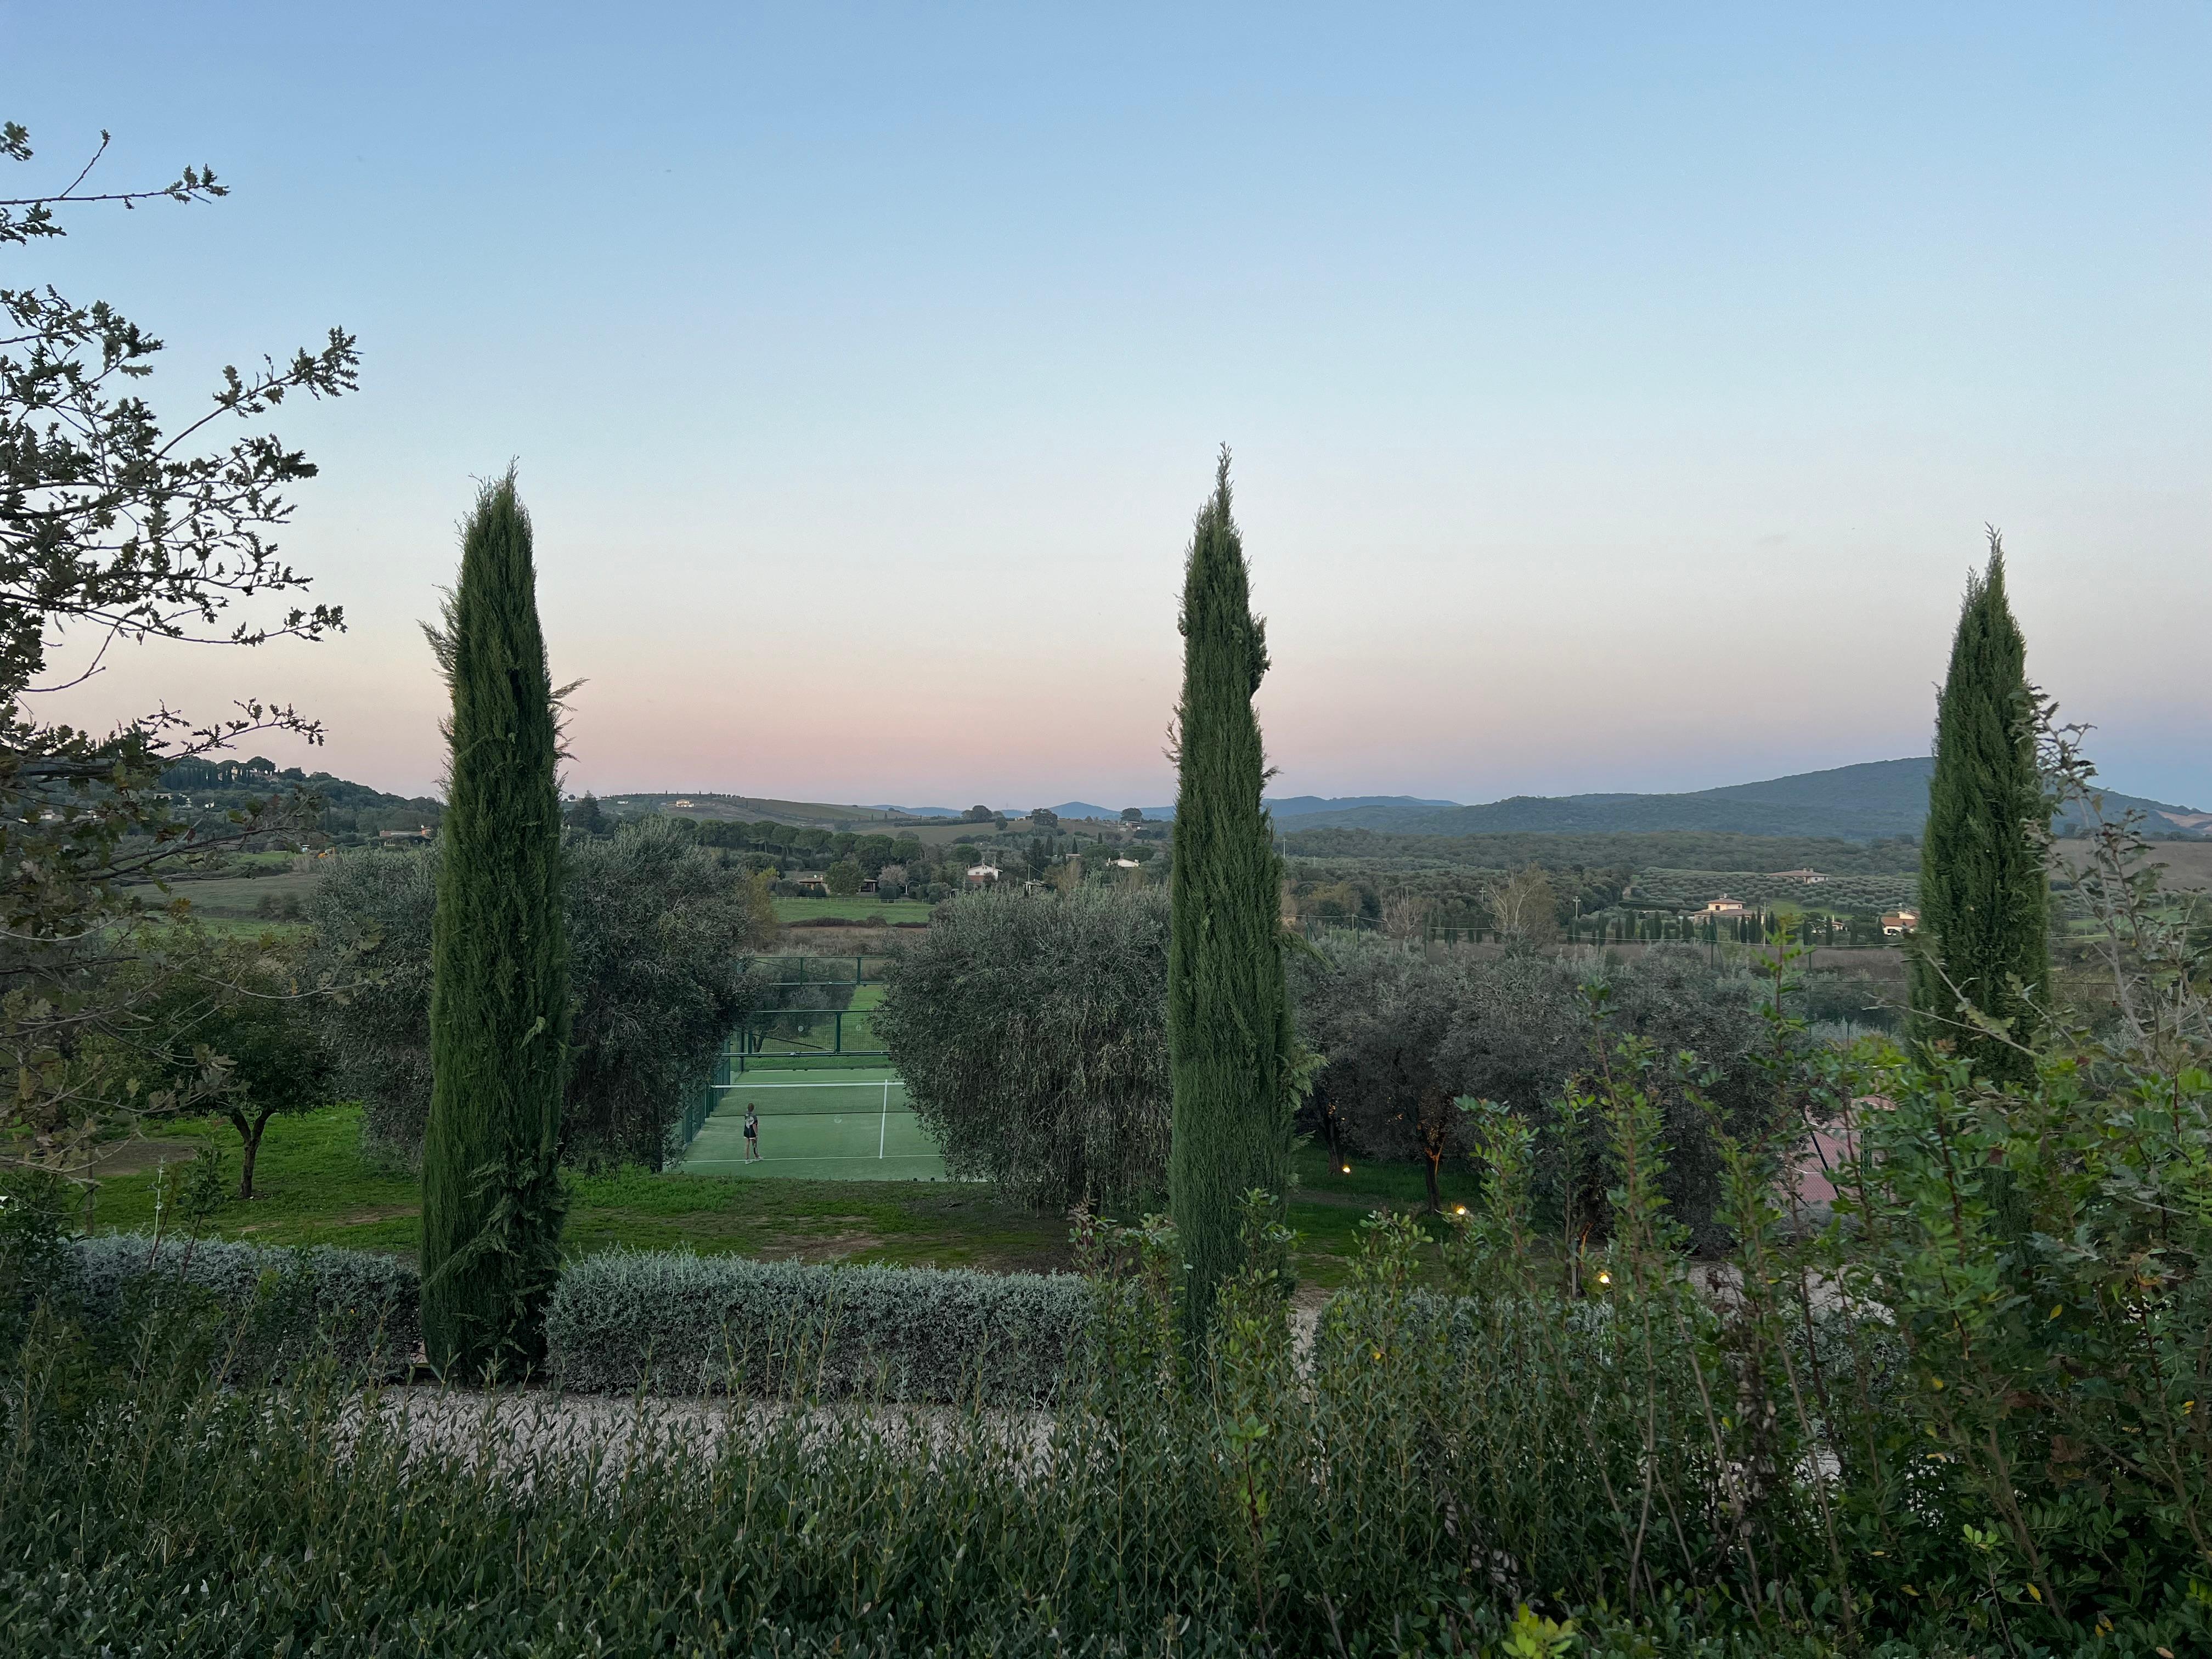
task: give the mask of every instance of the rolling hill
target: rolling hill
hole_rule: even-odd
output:
[[[1862,842],[1918,835],[1924,817],[1932,759],[1922,757],[1871,763],[1684,793],[1594,793],[1557,798],[1522,796],[1478,805],[1440,806],[1419,803],[1329,805],[1277,817],[1299,830],[1325,828],[1362,829],[1401,835],[1460,836],[1517,833],[1610,833],[1694,832],[1821,837]],[[2212,828],[2212,815],[2108,791],[2107,811],[2141,811],[2149,834],[2193,839]]]

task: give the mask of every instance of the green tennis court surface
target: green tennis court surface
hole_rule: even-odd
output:
[[[906,1103],[904,1087],[895,1073],[882,1068],[763,1070],[749,1067],[718,1091],[721,1101],[695,1136],[681,1165],[684,1173],[811,1179],[946,1179],[943,1161]],[[749,1103],[759,1116],[759,1162],[746,1163],[742,1123]]]

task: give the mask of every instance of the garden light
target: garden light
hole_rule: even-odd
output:
[[[1596,1276],[1596,1282],[1601,1285],[1609,1285],[1611,1280],[1609,1272],[1601,1271]]]
[[[1455,1206],[1455,1212],[1456,1215],[1463,1216],[1468,1213],[1467,1206],[1462,1204]]]

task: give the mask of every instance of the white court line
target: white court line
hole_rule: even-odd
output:
[[[756,1164],[775,1161],[885,1161],[880,1154],[873,1158],[861,1155],[802,1155],[790,1159],[762,1158],[749,1162]],[[693,1158],[686,1160],[687,1164],[744,1164],[749,1161],[739,1158]],[[930,1154],[902,1154],[902,1158],[926,1158]]]

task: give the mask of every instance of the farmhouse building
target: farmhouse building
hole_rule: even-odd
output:
[[[1901,908],[1883,914],[1881,921],[1883,934],[1887,937],[1899,937],[1915,933],[1920,916],[1917,909]]]
[[[968,868],[965,878],[969,884],[977,885],[995,882],[1000,878],[1002,871],[997,866],[988,864],[978,864]]]
[[[1694,914],[1700,917],[1733,916],[1741,915],[1746,908],[1743,902],[1723,895],[1709,901],[1703,908]]]
[[[1775,873],[1773,879],[1795,881],[1808,885],[1820,884],[1829,880],[1826,875],[1814,870],[1807,868],[1786,871]]]
[[[798,888],[806,896],[826,896],[828,893],[825,873],[821,872],[794,872],[782,878]]]

